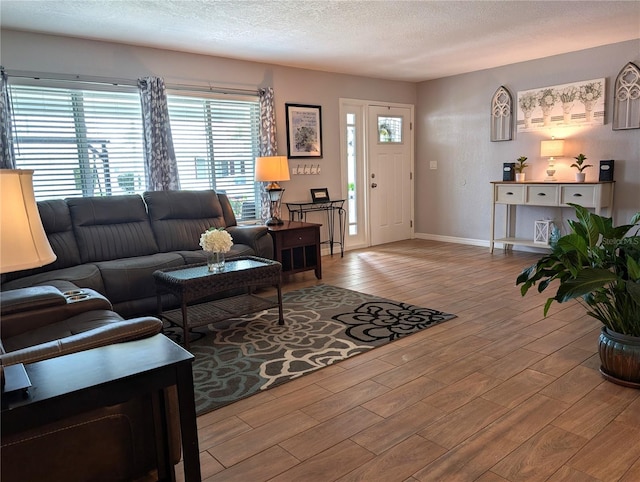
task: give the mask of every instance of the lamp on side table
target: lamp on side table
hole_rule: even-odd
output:
[[[56,256],[49,243],[43,227],[35,199],[32,182],[33,170],[18,170],[0,169],[0,275],[11,272],[43,266],[56,260]],[[0,366],[0,377],[4,391],[4,368]]]
[[[270,182],[266,189],[269,196],[270,206],[270,216],[265,224],[269,226],[276,225],[282,225],[283,221],[280,217],[280,209],[282,197],[284,190],[278,183],[280,181],[286,181],[290,180],[288,161],[286,156],[272,156],[268,157],[257,157],[255,164],[255,181]]]

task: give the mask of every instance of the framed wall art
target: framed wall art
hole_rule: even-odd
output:
[[[321,106],[294,104],[285,104],[286,112],[287,146],[288,158],[292,159],[315,158],[323,158],[322,143]]]
[[[605,118],[605,78],[546,87],[517,92],[517,132],[529,132],[556,126],[583,125],[603,125]]]

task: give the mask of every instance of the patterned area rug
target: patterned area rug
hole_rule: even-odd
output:
[[[204,327],[205,336],[191,343],[190,350],[195,356],[193,367],[197,414],[202,414],[355,355],[445,321],[452,319],[455,315],[377,297],[328,285],[319,285],[287,293],[283,297],[285,325],[278,325],[277,308]]]

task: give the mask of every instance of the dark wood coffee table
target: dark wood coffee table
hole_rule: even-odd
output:
[[[282,266],[279,262],[263,258],[247,256],[226,260],[223,272],[209,272],[206,264],[191,265],[154,271],[153,275],[155,279],[158,303],[158,316],[182,327],[184,336],[184,347],[189,349],[189,329],[263,310],[279,307],[279,324],[284,324],[281,284],[282,276]],[[161,296],[166,293],[171,293],[179,299],[181,308],[162,312]],[[253,294],[254,288],[272,286],[277,289],[277,302]],[[217,295],[234,290],[245,290],[243,294],[211,300]]]

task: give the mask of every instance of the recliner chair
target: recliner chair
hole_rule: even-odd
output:
[[[0,452],[1,460],[0,479],[8,481],[62,480],[66,481],[105,480],[134,480],[146,477],[155,470],[156,456],[154,438],[153,397],[149,395],[109,407],[89,411],[40,428],[2,437]],[[66,287],[42,286],[0,293],[0,364],[6,366],[18,363],[30,363],[110,344],[129,341],[158,334],[163,324],[156,318],[147,316],[126,320],[111,310],[111,303],[97,292],[87,289],[60,291]],[[175,465],[180,459],[180,433],[177,413],[172,413],[170,430],[171,434],[170,456]],[[169,412],[177,407],[175,387],[169,389]]]

